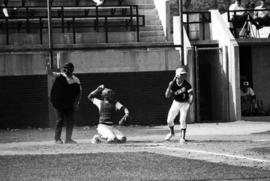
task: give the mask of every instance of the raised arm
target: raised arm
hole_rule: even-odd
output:
[[[46,67],[47,73],[48,75],[53,76],[55,77],[60,75],[60,72],[53,72],[51,68],[51,64],[48,62],[47,64],[46,62]]]
[[[92,100],[96,97],[104,90],[105,86],[103,85],[99,85],[95,90],[89,93],[88,98],[90,101],[94,101]]]
[[[173,83],[176,78],[175,78],[171,81],[170,81],[168,86],[165,92],[165,96],[166,98],[170,98],[172,94],[173,91],[171,90]]]

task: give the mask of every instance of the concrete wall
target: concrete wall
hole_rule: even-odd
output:
[[[269,114],[270,112],[270,96],[269,92],[270,88],[270,83],[269,79],[270,75],[270,62],[269,60],[270,54],[269,50],[270,46],[268,45],[262,45],[260,46],[252,46],[252,61],[253,81],[253,86],[255,93],[256,91],[257,98],[263,100],[264,108],[265,112]]]
[[[83,51],[65,52],[59,52],[60,56],[58,56],[61,64],[65,62],[70,61],[75,64],[77,73],[91,73],[108,72],[106,73],[115,72],[131,72],[154,71],[159,71],[174,70],[179,64],[179,53],[172,49],[155,49],[143,50],[135,49],[133,50],[109,50],[89,51],[81,52]]]
[[[57,52],[58,56],[57,56],[60,62],[60,66],[69,61],[74,62],[76,69],[76,73],[120,72],[155,71],[159,71],[174,70],[179,64],[179,52],[172,49],[159,49],[143,50],[135,49],[133,50],[111,50],[89,51]],[[46,74],[45,63],[48,58],[48,54],[42,53],[28,52],[30,53],[4,53],[0,54],[0,76],[21,75],[42,75]]]
[[[240,76],[239,53],[239,49],[238,45],[236,41],[227,27],[226,23],[220,14],[217,10],[211,10],[211,15],[212,21],[211,25],[212,31],[212,39],[220,41],[219,42],[219,46],[223,49],[223,53],[222,57],[223,61],[222,63],[223,71],[227,78],[224,83],[228,85],[228,91],[229,117],[228,119],[232,121],[241,119],[240,95]]]
[[[40,53],[31,52],[27,53],[1,53],[0,56],[0,76],[7,76],[32,75],[42,75],[46,74],[45,64],[48,57],[49,56],[45,53]]]

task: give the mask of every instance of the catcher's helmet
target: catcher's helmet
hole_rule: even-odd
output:
[[[115,92],[111,89],[105,88],[102,92],[102,94],[101,94],[103,98],[110,101],[114,100],[115,96]]]

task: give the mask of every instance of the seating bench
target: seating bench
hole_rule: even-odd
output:
[[[76,41],[76,35],[79,29],[87,29],[89,32],[89,28],[93,28],[97,32],[103,30],[105,33],[105,39],[108,44],[108,37],[109,29],[116,27],[118,29],[122,27],[130,31],[136,31],[137,35],[137,40],[139,43],[139,27],[145,26],[145,19],[143,15],[139,15],[135,16],[89,16],[88,17],[82,16],[77,16],[61,18],[57,17],[52,17],[52,30],[59,29],[63,32],[62,33],[70,31],[72,32],[74,37],[73,42],[75,45]],[[38,30],[42,37],[42,31],[48,27],[48,17],[35,17],[33,18],[12,18],[8,19],[0,18],[0,24],[2,28],[2,31],[6,31],[7,37],[10,32],[10,30],[16,30],[19,32],[24,30],[27,32],[35,32]],[[7,38],[7,45],[9,43]],[[42,44],[42,38],[40,43]]]

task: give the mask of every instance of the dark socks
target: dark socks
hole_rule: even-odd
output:
[[[174,136],[174,127],[173,126],[168,128],[170,128],[171,135],[172,133]]]
[[[181,129],[181,138],[185,139],[186,131],[186,129]]]

